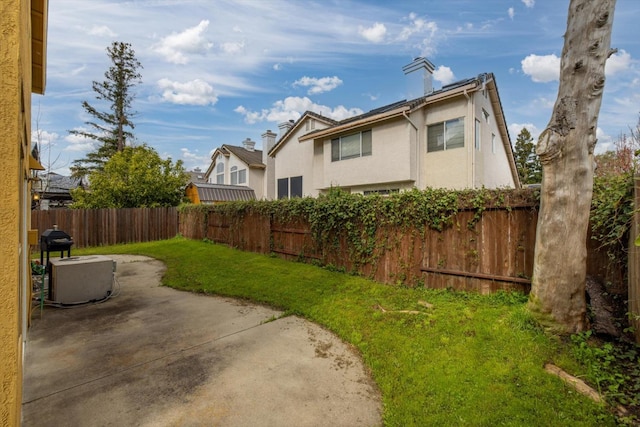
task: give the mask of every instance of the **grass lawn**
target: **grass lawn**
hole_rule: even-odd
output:
[[[560,340],[547,336],[535,328],[525,309],[526,298],[521,295],[500,293],[491,296],[389,286],[310,265],[285,261],[273,257],[234,250],[220,245],[178,238],[166,241],[77,250],[76,254],[102,253],[107,254],[121,253],[147,255],[161,260],[168,265],[163,284],[177,289],[243,298],[281,308],[288,314],[296,314],[324,326],[358,349],[382,393],[385,426],[463,425],[486,426],[575,426],[616,425],[615,419],[604,406],[592,402],[544,371],[544,362],[553,362],[575,373],[578,365]]]

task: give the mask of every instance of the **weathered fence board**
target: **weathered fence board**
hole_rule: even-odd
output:
[[[34,210],[31,216],[31,228],[37,230],[41,234],[55,225],[73,237],[75,248],[161,240],[175,237],[178,233],[178,213],[175,207],[167,208],[138,208],[116,209],[68,209]]]

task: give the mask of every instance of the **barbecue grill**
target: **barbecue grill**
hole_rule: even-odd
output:
[[[48,229],[43,232],[40,238],[41,257],[40,260],[42,265],[49,266],[50,252],[60,251],[60,257],[64,259],[64,251],[67,251],[67,256],[70,257],[70,251],[73,244],[73,238],[63,231],[58,229],[55,224],[53,229]],[[46,264],[44,264],[44,254],[46,251]]]

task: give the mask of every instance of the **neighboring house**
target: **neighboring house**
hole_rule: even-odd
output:
[[[196,204],[214,204],[229,201],[240,201],[255,200],[256,198],[254,190],[245,186],[234,185],[214,184],[198,182],[192,182],[187,185],[186,191],[186,195],[190,202]]]
[[[31,282],[30,257],[31,249],[30,244],[37,244],[38,231],[29,230],[31,221],[31,185],[34,175],[33,169],[44,169],[31,155],[31,93],[44,94],[46,69],[46,36],[48,4],[46,0],[3,0],[0,21],[2,32],[2,42],[0,48],[0,128],[2,139],[0,143],[0,175],[3,183],[0,187],[0,204],[2,211],[0,218],[0,232],[3,242],[0,252],[0,346],[0,360],[2,364],[0,371],[0,419],[3,426],[20,426],[21,414],[24,349],[29,316]]]
[[[222,185],[228,185],[248,187],[254,191],[255,197],[259,199],[263,198],[264,192],[264,182],[266,165],[262,161],[262,150],[255,150],[255,142],[248,138],[243,142],[243,146],[236,146],[224,144],[215,150],[211,158],[212,162],[205,174],[205,179],[207,183]]]
[[[434,92],[431,87],[433,64],[422,57],[403,68],[408,78],[417,78],[423,92],[419,97],[390,104],[361,115],[337,122],[308,111],[297,122],[285,124],[287,129],[276,142],[269,131],[263,137],[263,146],[273,161],[273,167],[267,167],[268,179],[275,182],[275,197],[268,193],[268,198],[281,198],[301,196],[316,196],[334,187],[365,194],[376,193],[384,194],[405,189],[435,187],[456,189],[475,188],[520,187],[511,144],[494,76],[489,73],[447,85]],[[408,89],[415,92],[415,85]]]
[[[64,176],[51,172],[38,175],[38,180],[32,185],[33,199],[32,208],[37,209],[46,210],[52,208],[66,208],[72,203],[71,190],[81,187],[84,188],[82,180],[71,177]]]
[[[189,182],[201,182],[199,183],[207,182],[205,174],[206,173],[199,168],[197,166],[194,170],[186,172],[189,174]]]

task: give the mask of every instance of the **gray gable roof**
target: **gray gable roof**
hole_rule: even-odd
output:
[[[227,150],[227,152],[232,153],[245,163],[250,167],[259,168],[264,168],[265,166],[262,160],[262,150],[256,150],[252,151],[248,150],[243,147],[224,144],[221,147],[221,151]]]

